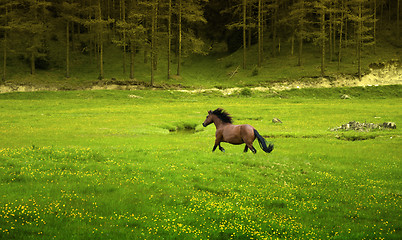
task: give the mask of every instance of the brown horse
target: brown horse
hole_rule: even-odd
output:
[[[270,153],[273,149],[274,145],[270,143],[267,147],[265,140],[258,132],[255,128],[250,125],[233,125],[232,117],[226,112],[223,109],[219,108],[213,111],[208,111],[208,115],[205,120],[203,124],[204,127],[208,126],[209,124],[214,123],[216,127],[216,135],[215,144],[212,151],[215,151],[218,146],[220,151],[225,152],[224,148],[220,144],[221,142],[225,142],[237,145],[245,143],[246,144],[244,152],[247,152],[249,148],[253,153],[256,153],[256,149],[252,145],[255,139],[257,138],[261,147],[264,152]]]

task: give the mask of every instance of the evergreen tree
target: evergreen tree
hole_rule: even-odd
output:
[[[9,0],[5,1],[2,1],[0,7],[1,14],[0,17],[0,29],[2,30],[3,34],[3,45],[2,43],[3,51],[3,68],[2,81],[4,82],[6,79],[7,58],[8,46],[8,40],[7,36],[8,36],[10,30],[9,21],[10,21],[9,12],[12,8],[14,4],[13,5],[13,1]]]
[[[356,52],[358,67],[358,74],[360,81],[362,76],[361,70],[361,66],[362,50],[365,46],[369,46],[374,44],[372,32],[372,28],[373,18],[373,14],[371,13],[369,5],[363,0],[353,0],[350,4],[350,9],[348,17],[354,24],[355,28],[355,40]]]
[[[88,27],[93,35],[95,40],[96,45],[95,50],[96,48],[96,53],[98,57],[99,74],[98,78],[103,80],[104,76],[103,56],[104,52],[104,40],[105,36],[104,36],[108,31],[108,30],[107,26],[114,21],[112,20],[114,19],[108,19],[104,20],[103,18],[101,4],[101,0],[97,0],[97,3],[94,5],[90,5],[87,10],[94,10],[94,14],[92,18],[91,14],[90,12],[90,16],[88,20],[84,21],[84,25]]]
[[[279,6],[279,1],[277,0],[271,0],[270,4],[268,6],[271,12],[271,23],[272,41],[272,56],[274,57],[276,56],[278,43],[277,42],[277,28],[278,24]]]
[[[43,61],[41,65],[47,65],[48,63],[46,58],[48,50],[46,42],[48,41],[52,26],[49,20],[49,14],[48,7],[52,3],[41,0],[18,0],[13,2],[16,6],[9,14],[10,18],[9,27],[13,32],[14,41],[13,43],[20,53],[24,54],[25,58],[29,60],[30,64],[31,74],[35,74],[36,60],[40,58]]]
[[[178,30],[178,38],[177,43],[178,47],[177,58],[177,75],[180,75],[181,64],[183,52],[186,56],[189,53],[203,53],[202,46],[203,46],[203,42],[195,33],[193,29],[194,25],[200,23],[206,23],[203,13],[202,4],[207,0],[177,0],[175,10],[177,16]]]
[[[397,0],[397,5],[396,9],[397,15],[397,41],[400,42],[400,13],[401,9],[400,4],[400,0]]]
[[[321,76],[325,76],[325,60],[326,42],[328,39],[327,32],[326,34],[326,29],[327,21],[326,16],[328,12],[328,6],[330,2],[329,0],[317,0],[314,4],[317,14],[319,18],[319,29],[315,34],[315,43],[320,46],[321,54],[321,67],[320,65],[321,72]]]
[[[167,30],[168,45],[167,54],[167,79],[170,79],[171,77],[170,67],[171,59],[171,50],[172,32],[172,0],[168,0],[168,11]]]
[[[130,48],[130,79],[134,79],[134,69],[135,65],[134,62],[136,49],[141,47],[145,49],[146,39],[145,34],[146,30],[144,24],[146,16],[144,13],[143,5],[137,4],[137,1],[133,1],[130,5],[128,17],[128,21],[124,23],[124,26],[119,25],[126,33],[128,41]]]
[[[72,30],[70,29],[70,25],[72,25],[76,22],[77,23],[81,22],[79,18],[76,14],[80,12],[78,3],[76,3],[69,1],[63,1],[56,5],[56,9],[59,11],[62,18],[65,23],[66,29],[66,78],[70,78],[70,33]]]
[[[309,30],[309,26],[311,25],[311,21],[308,18],[308,16],[311,12],[311,5],[308,1],[304,0],[298,0],[290,7],[291,11],[290,11],[288,20],[293,28],[294,34],[297,38],[299,42],[298,55],[298,66],[302,66],[303,41],[310,38],[311,37],[308,30]]]
[[[342,50],[343,46],[342,43],[344,27],[346,18],[345,17],[346,11],[345,4],[345,0],[340,0],[340,3],[339,10],[340,8],[338,22],[340,26],[339,29],[339,35],[338,54],[338,70],[340,69],[340,65],[342,54]]]
[[[248,19],[247,14],[248,3],[247,0],[237,0],[235,4],[231,5],[228,9],[226,9],[222,12],[227,12],[232,14],[232,18],[236,20],[226,26],[229,30],[234,29],[241,29],[242,31],[242,39],[243,58],[242,65],[243,69],[246,69],[246,45],[247,47],[246,40],[246,34],[247,30],[250,26],[247,20]]]

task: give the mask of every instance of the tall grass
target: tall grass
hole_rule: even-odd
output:
[[[351,120],[373,122],[393,121],[399,126],[402,121],[400,113],[400,97],[387,99],[353,98],[349,100],[315,98],[289,94],[287,99],[267,97],[264,93],[255,93],[251,96],[223,96],[162,91],[102,91],[88,92],[69,92],[15,93],[0,95],[0,239],[257,239],[401,239],[400,209],[401,201],[401,128],[367,133],[347,132],[332,132],[328,129]],[[209,110],[222,107],[232,114],[236,124],[249,123],[276,145],[271,155],[257,149],[257,154],[242,153],[243,147],[225,144],[226,153],[211,152],[215,130],[213,126],[202,128],[201,124]],[[346,141],[338,139],[339,134],[360,135],[370,134],[374,137],[364,141]],[[190,133],[171,133],[168,127],[193,126],[197,130]],[[280,118],[283,124],[275,124],[270,121],[274,117]],[[132,93],[143,98],[129,98]]]

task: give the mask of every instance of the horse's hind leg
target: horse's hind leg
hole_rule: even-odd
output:
[[[248,143],[247,145],[246,143],[246,147],[250,149],[254,154],[257,152],[255,148],[253,147],[252,143]],[[246,148],[245,151],[246,153]]]
[[[248,146],[246,145],[245,144],[244,152],[246,153],[248,150]]]

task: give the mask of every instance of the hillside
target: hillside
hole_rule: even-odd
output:
[[[215,88],[222,89],[236,87],[268,87],[280,90],[295,87],[309,87],[352,86],[401,84],[402,58],[401,49],[394,46],[385,41],[377,43],[375,55],[370,49],[366,49],[362,63],[364,75],[362,81],[358,81],[356,74],[357,70],[355,52],[352,45],[348,48],[338,68],[338,61],[327,61],[326,74],[324,80],[320,76],[320,59],[317,47],[311,43],[305,45],[305,52],[302,66],[297,66],[297,56],[290,55],[290,42],[282,43],[281,54],[275,57],[270,56],[269,50],[265,50],[266,54],[261,68],[256,67],[257,63],[255,58],[257,46],[253,45],[247,52],[248,64],[246,69],[241,69],[242,49],[230,54],[222,52],[217,52],[206,55],[193,55],[183,59],[181,76],[173,75],[171,79],[166,79],[167,65],[165,56],[160,54],[153,87],[172,88]],[[97,79],[97,65],[89,56],[78,53],[73,54],[74,59],[71,69],[71,78],[65,78],[63,64],[62,50],[55,49],[53,58],[57,60],[48,70],[38,70],[35,75],[31,75],[27,64],[16,58],[10,58],[8,70],[9,79],[4,82],[1,90],[2,92],[16,90],[22,91],[39,89],[58,90],[81,89],[95,86],[102,87],[106,85],[127,85],[141,87],[150,87],[149,63],[144,63],[143,52],[136,53],[135,79],[131,80],[127,72],[123,73],[121,50],[110,44],[105,53],[105,78],[101,80]],[[175,73],[174,58],[171,67],[171,72]]]

